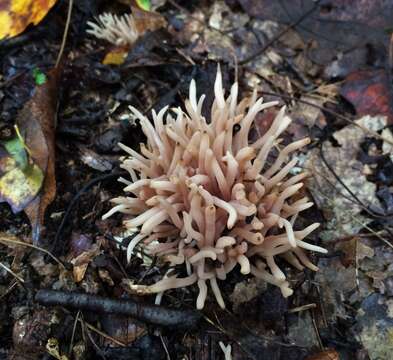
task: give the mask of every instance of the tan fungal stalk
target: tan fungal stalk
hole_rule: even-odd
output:
[[[181,277],[177,274],[164,278],[151,286],[137,285],[132,286],[136,292],[161,294],[167,290],[196,284],[199,289],[196,308],[203,309],[209,286],[220,307],[225,307],[218,283],[226,278],[228,273],[238,267],[242,274],[251,274],[280,288],[284,297],[293,294],[285,275],[278,265],[277,258],[282,258],[301,271],[305,267],[315,271],[317,267],[311,263],[306,254],[306,250],[326,253],[325,249],[305,242],[304,238],[317,228],[319,224],[313,224],[300,231],[292,229],[298,213],[312,206],[306,197],[297,196],[307,174],[291,176],[290,172],[297,162],[296,158],[290,158],[293,153],[309,143],[308,137],[281,147],[279,137],[292,121],[285,113],[285,107],[281,109],[267,132],[253,144],[249,144],[249,133],[256,115],[268,107],[276,106],[277,102],[264,103],[254,95],[250,98],[238,102],[238,83],[232,86],[229,96],[225,97],[219,68],[214,86],[215,100],[212,106],[209,120],[205,119],[201,113],[204,96],[197,98],[195,81],[191,82],[189,96],[185,103],[186,113],[179,108],[169,112],[167,107],[158,113],[153,112],[152,122],[133,107],[129,108],[138,120],[147,138],[147,143],[141,146],[141,154],[123,145],[121,147],[130,155],[123,163],[122,167],[130,172],[132,182],[120,180],[127,185],[124,189],[128,196],[113,199],[115,207],[104,216],[104,219],[117,211],[126,214],[125,225],[128,229],[138,228],[138,233],[130,243],[127,253],[128,259],[138,244],[146,245],[146,250],[174,266],[184,264],[188,276]]]

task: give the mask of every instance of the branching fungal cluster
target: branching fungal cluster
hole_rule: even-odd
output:
[[[111,200],[117,205],[103,217],[106,218],[117,211],[128,215],[123,224],[137,233],[129,245],[127,252],[130,258],[136,246],[140,243],[152,254],[170,263],[172,267],[184,264],[188,275],[184,277],[173,276],[167,277],[150,286],[132,285],[134,291],[145,293],[161,293],[169,289],[189,286],[196,283],[200,289],[196,303],[199,310],[204,307],[209,284],[219,305],[225,307],[217,280],[225,280],[228,274],[238,265],[242,274],[251,274],[279,287],[284,297],[293,294],[285,275],[276,262],[277,257],[281,257],[301,271],[305,267],[316,270],[316,266],[311,263],[304,250],[326,253],[326,249],[304,242],[305,238],[320,225],[315,223],[300,231],[294,231],[293,226],[298,213],[312,206],[307,197],[298,198],[299,191],[307,174],[303,173],[293,176],[288,173],[297,163],[296,157],[289,161],[291,154],[309,143],[308,137],[279,148],[279,137],[291,122],[283,106],[266,133],[254,143],[249,144],[249,133],[256,115],[265,109],[278,105],[275,101],[264,103],[255,94],[238,102],[238,84],[234,83],[226,99],[224,95],[221,72],[219,68],[214,86],[215,97],[209,121],[203,117],[201,111],[205,96],[197,98],[195,80],[190,83],[189,99],[185,101],[186,112],[178,108],[169,113],[167,106],[157,114],[153,109],[151,122],[135,108],[130,107],[134,116],[140,120],[141,127],[147,138],[147,144],[141,144],[139,153],[125,146],[120,146],[130,155],[121,166],[130,173],[132,181],[128,182],[124,190],[130,196],[120,197]]]
[[[135,20],[132,14],[126,14],[119,16],[109,13],[104,13],[99,15],[95,22],[88,21],[87,24],[90,28],[86,30],[86,32],[96,37],[96,38],[105,40],[115,45],[125,46],[134,44],[138,37],[138,31],[136,25]]]

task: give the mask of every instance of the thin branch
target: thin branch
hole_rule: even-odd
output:
[[[65,268],[64,264],[56,257],[50,252],[47,250],[43,248],[36,246],[32,244],[27,243],[20,241],[11,239],[1,236],[0,237],[0,242],[7,243],[29,247],[40,251],[43,252],[49,256],[55,261],[63,268]]]
[[[24,279],[19,276],[8,267],[1,262],[0,263],[0,267],[1,267],[7,272],[10,274],[21,283],[24,284]]]
[[[64,31],[61,45],[57,58],[55,65],[56,69],[57,68],[61,60],[64,50],[68,33],[70,24],[72,11],[73,5],[73,0],[69,0],[67,16],[65,27]]]

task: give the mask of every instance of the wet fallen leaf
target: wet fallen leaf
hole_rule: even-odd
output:
[[[7,0],[0,2],[0,40],[6,38],[12,37],[17,35],[24,31],[29,24],[37,25],[41,21],[56,2],[56,0]]]
[[[55,136],[57,101],[57,89],[60,73],[60,69],[54,69],[49,72],[47,80],[44,85],[38,86],[34,95],[25,105],[18,115],[17,122],[19,129],[34,162],[41,170],[45,174],[42,188],[38,195],[23,209],[29,218],[32,228],[32,235],[33,243],[38,244],[42,230],[45,211],[47,207],[54,199],[56,192],[55,165]]]
[[[393,96],[390,83],[389,78],[385,70],[365,70],[350,74],[345,80],[340,91],[341,95],[351,103],[355,108],[357,114],[361,116],[366,115],[383,115],[387,116],[389,124],[393,124]]]

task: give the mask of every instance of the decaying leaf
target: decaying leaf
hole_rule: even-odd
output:
[[[373,249],[365,244],[360,237],[355,236],[348,239],[344,239],[341,241],[339,241],[335,247],[338,250],[342,251],[343,255],[341,260],[343,265],[347,267],[356,265],[356,263],[365,258],[372,258],[375,253]]]
[[[6,38],[12,37],[22,33],[29,24],[37,25],[41,21],[56,2],[56,0],[6,0],[0,2],[0,40]]]
[[[160,14],[158,12],[148,11],[141,10],[140,8],[131,6],[131,10],[135,20],[135,24],[138,32],[141,35],[148,31],[154,31],[166,26],[166,21],[164,17]],[[142,2],[146,2],[145,0]]]
[[[288,337],[292,343],[295,343],[299,346],[310,348],[318,346],[318,338],[312,323],[313,320],[309,311],[305,311],[297,314],[288,319]]]
[[[383,115],[387,116],[389,124],[392,124],[393,120],[393,96],[388,76],[385,70],[362,70],[351,74],[346,78],[340,91],[341,95],[347,99],[355,108],[359,116],[368,115]]]
[[[61,355],[60,353],[58,340],[54,338],[49,338],[47,343],[46,345],[46,349],[50,355],[59,360],[68,360],[68,357],[65,355]]]
[[[323,144],[322,150],[316,148],[308,152],[307,157],[306,167],[313,175],[310,179],[309,188],[318,206],[323,212],[327,221],[325,228],[320,234],[324,241],[334,241],[340,238],[355,235],[362,229],[365,217],[360,214],[364,207],[370,207],[376,209],[381,207],[375,196],[376,185],[366,179],[363,169],[363,165],[357,158],[361,144],[365,137],[371,135],[363,129],[374,131],[381,130],[386,124],[386,116],[365,116],[356,121],[357,125],[350,125],[336,132],[334,136],[339,146],[334,146],[329,142]],[[341,184],[345,184],[346,188]]]
[[[39,239],[46,207],[51,203],[55,196],[56,189],[54,161],[55,157],[54,138],[55,134],[57,103],[57,88],[59,69],[51,70],[46,82],[42,85],[37,87],[34,95],[23,107],[16,120],[16,135],[9,140],[1,142],[0,151],[0,201],[7,201],[15,214],[24,209],[32,225],[32,234],[33,242],[37,243]]]
[[[146,325],[141,322],[137,321],[136,319],[125,316],[121,316],[110,314],[101,316],[101,321],[103,329],[108,335],[117,340],[125,344],[130,345],[146,333]],[[109,339],[105,339],[105,345],[109,346],[113,346],[113,342]]]
[[[34,243],[38,243],[42,229],[43,220],[46,208],[54,199],[56,192],[55,167],[55,136],[57,101],[57,88],[59,77],[59,69],[54,69],[48,73],[48,79],[44,85],[37,87],[36,92],[30,100],[25,105],[18,115],[17,122],[19,129],[34,162],[41,170],[45,174],[41,191],[24,209],[32,225],[32,238]]]
[[[369,358],[372,360],[385,359],[391,359],[391,355],[393,351],[393,320],[391,314],[390,304],[382,295],[375,293],[364,299],[358,312],[357,321],[357,325],[361,330],[358,336],[361,342],[368,352]]]
[[[92,244],[90,248],[71,260],[71,262],[73,265],[73,271],[74,281],[77,283],[83,280],[87,269],[90,263],[96,256],[100,254],[101,250],[101,242],[99,239],[98,243]]]
[[[245,281],[237,283],[231,295],[230,294],[230,299],[233,305],[234,311],[235,313],[241,306],[241,305],[253,299],[258,296],[264,291],[266,290],[267,284],[262,280],[257,278],[253,278],[248,281]]]
[[[0,202],[6,201],[11,207],[14,213],[21,211],[36,197],[42,185],[44,177],[42,170],[33,162],[29,158],[23,142],[17,137],[1,143],[0,152]]]

